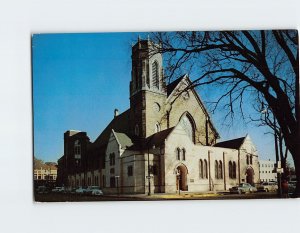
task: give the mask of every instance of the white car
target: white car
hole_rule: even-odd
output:
[[[77,188],[75,191],[75,193],[78,194],[82,195],[86,193],[86,189],[85,189],[81,187]]]
[[[56,187],[50,191],[57,193],[61,193],[65,192],[65,191],[64,187]]]
[[[263,182],[263,183],[257,186],[257,191],[260,192],[260,191],[265,192],[276,192],[278,189],[278,185],[274,182]]]
[[[102,196],[103,194],[103,192],[99,189],[96,189],[92,190],[92,191],[91,195],[96,196]]]
[[[88,194],[92,194],[93,190],[100,190],[100,187],[98,186],[90,186],[86,189],[86,193]]]

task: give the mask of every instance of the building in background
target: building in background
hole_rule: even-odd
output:
[[[35,187],[40,186],[45,186],[52,187],[56,185],[57,173],[58,167],[57,169],[57,164],[53,162],[48,162],[44,163],[43,161],[36,159],[34,159],[34,185]]]
[[[260,177],[260,181],[263,182],[267,182],[272,181],[277,182],[277,173],[275,171],[275,166],[276,162],[269,159],[270,160],[259,160]]]
[[[150,40],[139,40],[132,48],[132,68],[130,85],[130,108],[121,114],[115,109],[114,118],[94,142],[90,142],[86,132],[71,130],[66,131],[64,135],[64,154],[58,161],[58,175],[59,185],[72,187],[96,185],[101,187],[105,193],[174,193],[179,191],[202,192],[227,190],[238,183],[245,182],[253,184],[259,182],[258,153],[249,136],[239,138],[217,143],[219,136],[210,116],[198,94],[194,89],[186,89],[192,82],[186,74],[166,85],[163,72],[163,59],[161,54],[150,55],[154,45]]]

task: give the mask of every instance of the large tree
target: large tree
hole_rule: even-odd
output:
[[[262,112],[266,110],[270,111],[279,127],[286,146],[291,154],[295,164],[297,179],[297,194],[300,195],[300,165],[299,102],[299,67],[298,34],[297,30],[262,30],[260,31],[234,31],[202,32],[163,32],[153,33],[151,39],[158,45],[154,47],[153,53],[165,53],[167,59],[166,78],[171,79],[183,70],[187,70],[198,75],[193,81],[190,87],[194,87],[202,85],[217,85],[220,94],[214,103],[215,108],[222,103],[224,109],[228,110],[227,116],[233,116],[238,110],[244,118],[244,103],[251,101],[252,106]]]

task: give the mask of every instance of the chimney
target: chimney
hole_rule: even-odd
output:
[[[114,117],[116,117],[120,114],[119,113],[118,109],[115,109],[114,112]]]

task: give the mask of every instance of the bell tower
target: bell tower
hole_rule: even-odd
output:
[[[138,138],[145,138],[151,135],[156,131],[162,129],[161,120],[163,110],[167,96],[166,87],[163,75],[163,61],[161,53],[155,53],[155,49],[159,47],[150,40],[142,40],[138,39],[138,41],[132,48],[132,66],[130,86],[130,124],[131,134],[136,136]]]

